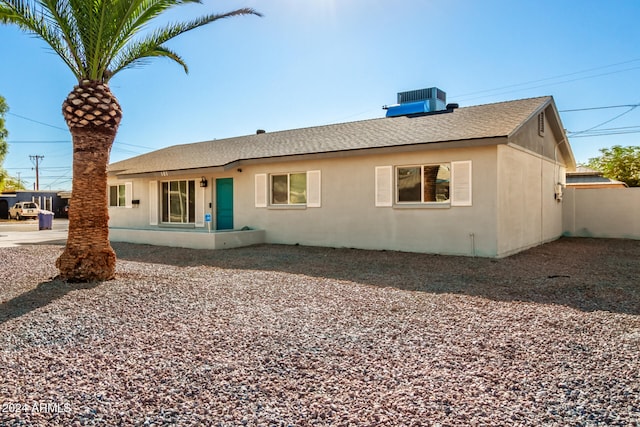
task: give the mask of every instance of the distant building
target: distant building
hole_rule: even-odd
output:
[[[67,217],[66,208],[68,205],[71,194],[69,191],[28,191],[19,190],[15,191],[7,191],[0,194],[0,219],[9,219],[9,210],[15,203],[22,202],[36,202],[41,209],[54,212],[55,217]]]
[[[566,186],[570,188],[587,188],[591,189],[600,188],[624,188],[628,186],[623,182],[604,177],[603,173],[584,166],[578,166],[575,171],[567,172],[566,175]]]

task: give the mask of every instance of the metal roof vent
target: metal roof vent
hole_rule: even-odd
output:
[[[398,104],[382,107],[387,110],[386,117],[393,117],[413,115],[420,115],[442,111],[446,111],[446,93],[435,87],[402,92],[397,93],[397,100]]]

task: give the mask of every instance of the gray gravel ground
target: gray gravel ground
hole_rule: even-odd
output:
[[[561,426],[640,426],[640,241],[563,239],[509,258],[496,260],[384,252],[265,245],[224,251],[199,251],[114,243],[119,259],[117,280],[81,285],[56,281],[54,262],[62,247],[42,245],[0,249],[0,370],[0,426],[108,425],[335,426]]]

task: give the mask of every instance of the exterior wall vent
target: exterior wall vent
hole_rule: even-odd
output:
[[[386,117],[394,117],[412,115],[420,115],[428,113],[433,113],[447,110],[446,105],[446,93],[435,87],[402,92],[397,93],[397,104],[383,108],[387,109]]]
[[[545,123],[544,112],[540,112],[538,115],[538,135],[542,137],[543,135],[544,137],[545,129]]]

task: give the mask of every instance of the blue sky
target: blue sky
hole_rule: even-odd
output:
[[[616,107],[560,113],[565,127],[569,132],[591,131],[569,137],[578,163],[598,155],[598,149],[615,145],[640,145],[640,108],[616,106],[640,104],[640,0],[323,0],[204,0],[203,4],[178,8],[164,18],[172,21],[249,6],[265,14],[263,18],[249,16],[220,21],[177,38],[168,45],[182,55],[190,69],[189,75],[169,60],[158,59],[141,68],[126,70],[111,79],[110,86],[122,105],[124,116],[110,159],[116,161],[170,145],[251,134],[258,128],[272,131],[383,117],[382,105],[395,103],[397,92],[435,86],[447,92],[447,101],[466,106],[552,94],[559,110]],[[74,85],[75,79],[62,62],[40,41],[12,27],[0,26],[0,93],[11,107],[7,119],[10,147],[3,167],[32,187],[36,177],[29,155],[42,155],[40,189],[71,189],[71,139],[61,114],[61,104]]]

